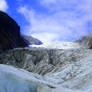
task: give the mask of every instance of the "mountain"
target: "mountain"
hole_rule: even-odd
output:
[[[84,48],[87,48],[92,49],[92,33],[91,33],[88,35],[84,36],[81,38],[75,41],[76,42]]]
[[[24,47],[28,47],[27,43],[25,42],[20,34],[20,28],[18,24],[9,16],[5,13],[1,11],[0,12],[0,50],[4,51],[15,48]]]
[[[22,34],[23,39],[24,37],[25,42],[29,43],[27,44],[30,45],[39,45],[43,44],[41,41],[31,36],[24,35]]]
[[[77,40],[70,42],[59,42],[57,41],[49,43],[44,43],[40,45],[32,45],[32,47],[38,47],[43,48],[47,48],[52,49],[50,48],[57,49],[71,49],[75,48],[73,49],[78,48],[85,48],[92,49],[92,33],[89,34],[84,36]]]
[[[39,45],[34,45],[32,44],[37,44],[41,43],[37,40],[33,38],[29,37],[21,36],[20,32],[20,28],[17,23],[6,14],[2,12],[0,12],[0,50],[2,50],[2,53],[0,53],[0,92],[92,92],[92,45],[92,37],[91,35],[85,36],[82,38],[76,41],[70,42],[60,42],[46,43]],[[29,47],[27,46],[31,43],[29,42],[32,41],[31,46]],[[36,40],[37,42],[37,43],[35,42]]]

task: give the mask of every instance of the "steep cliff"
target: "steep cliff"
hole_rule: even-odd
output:
[[[0,12],[0,49],[1,51],[5,51],[11,49],[21,47],[27,47],[28,45],[27,44],[23,39],[20,34],[20,28],[18,24],[10,17],[5,13],[1,11]]]

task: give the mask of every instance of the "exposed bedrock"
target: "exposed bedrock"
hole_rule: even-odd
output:
[[[4,51],[7,50],[20,47],[27,47],[28,46],[26,42],[25,42],[21,36],[20,32],[20,28],[18,24],[9,16],[5,13],[1,11],[0,12],[0,50]]]

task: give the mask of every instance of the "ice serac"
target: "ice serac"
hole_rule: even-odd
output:
[[[4,65],[0,64],[0,92],[41,92],[39,91],[42,85],[45,87],[46,85],[49,89],[49,86],[47,85],[54,86],[52,85],[51,84],[46,82],[43,78],[44,77],[42,77],[39,75],[28,72],[22,69],[11,67],[13,66]]]
[[[53,71],[53,72],[59,70],[57,69],[61,69],[64,65],[64,67],[69,65],[70,64],[74,62],[74,63],[77,62],[86,57],[89,56],[90,53],[92,53],[92,50],[86,49],[81,49],[83,48],[77,49],[64,50],[62,49],[49,49],[35,48],[31,48],[27,47],[29,48],[19,48],[9,51],[6,53],[4,53],[0,54],[0,63],[3,64],[7,64],[22,68],[23,68],[31,72],[37,73],[43,75]]]
[[[0,54],[0,63],[3,64],[11,65],[16,67],[21,68],[33,73],[36,78],[40,81],[40,80],[47,85],[42,85],[38,87],[39,91],[37,92],[61,92],[62,89],[63,91],[64,92],[92,92],[92,50],[90,49],[81,48],[77,49],[71,49],[67,50],[59,49],[49,49],[35,48],[31,48],[27,47],[29,48],[20,48],[9,51],[6,53],[4,53]],[[17,74],[20,75],[19,71]],[[25,76],[21,76],[21,78],[23,77]],[[31,76],[29,73],[28,74]],[[27,77],[26,75],[25,78]],[[38,81],[37,82],[38,84]]]
[[[0,12],[0,50],[4,50],[3,51],[15,48],[22,47],[27,47],[28,46],[26,42],[25,42],[21,36],[20,32],[20,28],[18,24],[9,16],[5,13],[1,11]]]
[[[37,92],[37,84],[33,82],[30,80],[25,80],[28,78],[24,79],[23,77],[19,76],[20,75],[16,73],[18,73],[25,74],[26,77],[26,74],[27,73],[21,73],[24,72],[15,68],[3,65],[0,65],[0,92]]]

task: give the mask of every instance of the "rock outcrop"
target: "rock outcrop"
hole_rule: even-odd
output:
[[[28,45],[27,44],[23,39],[20,34],[20,28],[18,24],[10,17],[5,13],[1,11],[0,12],[0,50],[4,51],[15,48],[22,47],[27,47]]]

